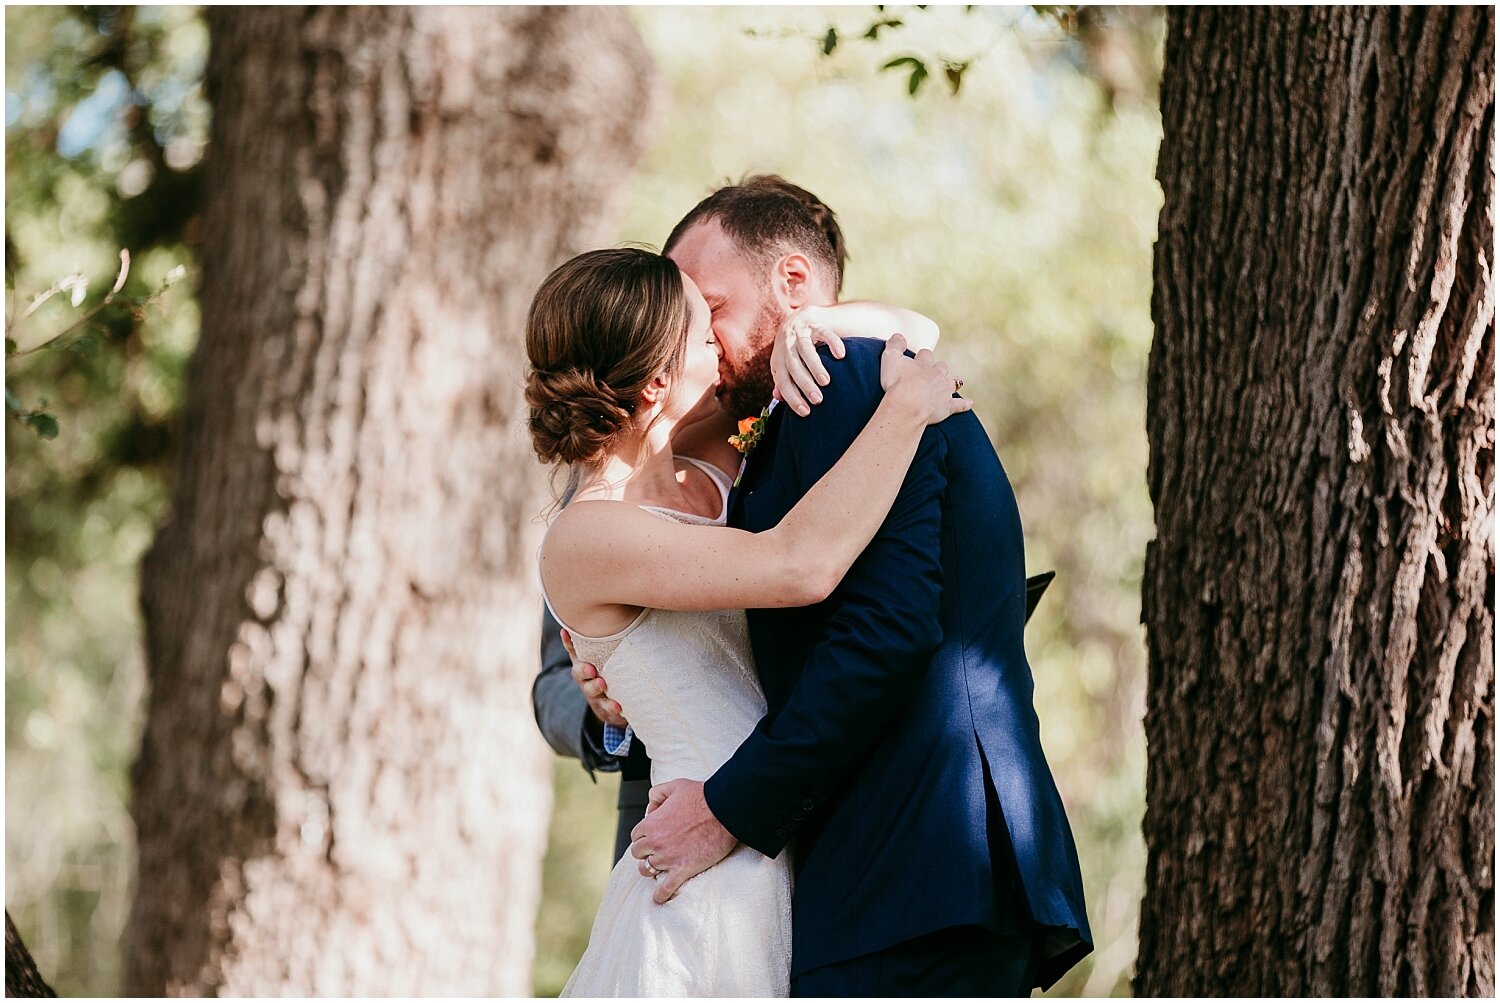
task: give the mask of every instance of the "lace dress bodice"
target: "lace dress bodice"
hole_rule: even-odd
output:
[[[651,752],[653,782],[681,778],[704,781],[728,759],[764,715],[767,707],[753,667],[744,610],[690,612],[646,610],[630,628],[613,638],[597,639],[572,635],[579,658],[597,666],[608,681],[610,698],[617,702],[635,734]]]
[[[687,882],[665,907],[651,902],[653,883],[636,872],[636,861],[627,853],[615,866],[594,923],[588,948],[563,992],[563,996],[785,996],[789,993],[791,876],[785,855],[772,860],[742,845],[719,864]],[[707,780],[735,751],[764,715],[767,706],[754,668],[744,610],[693,612],[644,609],[628,627],[607,637],[588,637],[569,628],[579,660],[593,663],[607,680],[609,693],[651,755],[653,784],[675,779]],[[698,463],[719,485],[725,504],[716,520],[650,506],[641,506],[659,517],[687,523],[722,525],[727,515],[728,479],[719,469]]]

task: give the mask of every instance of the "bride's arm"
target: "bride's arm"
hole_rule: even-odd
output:
[[[842,338],[869,338],[885,340],[898,331],[905,337],[911,350],[935,349],[940,339],[940,328],[934,320],[914,310],[873,301],[844,301],[836,304],[804,306],[793,314],[788,323],[802,322],[825,328]]]
[[[897,494],[927,425],[969,408],[967,402],[952,396],[952,380],[943,364],[934,364],[926,351],[914,359],[904,357],[904,340],[894,337],[881,357],[885,394],[870,421],[843,456],[773,529],[758,534],[730,528],[681,525],[652,516],[633,505],[601,501],[575,502],[557,519],[541,556],[542,575],[549,593],[576,608],[634,606],[681,610],[705,610],[809,605],[827,597],[878,530]]]
[[[809,414],[809,403],[820,404],[822,396],[819,387],[828,385],[829,376],[817,353],[817,344],[826,344],[835,358],[843,358],[843,338],[868,338],[886,340],[899,331],[913,350],[934,349],[941,337],[937,323],[916,311],[872,301],[849,301],[833,305],[804,307],[792,314],[780,332],[773,347],[771,367],[777,395],[801,416]]]

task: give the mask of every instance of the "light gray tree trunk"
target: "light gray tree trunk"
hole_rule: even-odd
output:
[[[1493,266],[1494,8],[1202,8],[1169,11],[1162,98],[1164,136],[1157,173],[1165,196],[1156,251],[1149,389],[1150,484],[1158,528],[1145,565],[1144,614],[1149,639],[1147,875],[1136,986],[1138,995],[1489,995],[1494,993],[1494,305]]]
[[[546,489],[524,430],[522,325],[531,294],[558,260],[607,239],[612,194],[643,149],[654,78],[642,44],[622,10],[609,8],[210,8],[209,89],[215,112],[202,230],[201,341],[190,372],[171,513],[141,567],[151,694],[144,737],[132,774],[140,850],[139,883],[127,937],[127,994],[314,995],[527,995],[550,792],[547,758],[529,709],[538,615],[534,554]]]

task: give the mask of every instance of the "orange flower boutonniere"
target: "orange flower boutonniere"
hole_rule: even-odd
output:
[[[763,409],[758,417],[741,419],[738,425],[738,434],[729,437],[728,442],[743,454],[747,456],[759,442],[763,434],[770,411],[769,406]]]

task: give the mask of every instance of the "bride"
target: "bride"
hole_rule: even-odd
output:
[[[668,257],[629,248],[585,252],[553,271],[533,299],[525,333],[530,364],[526,389],[534,451],[544,463],[570,465],[575,480],[571,499],[552,522],[538,552],[544,596],[555,617],[570,633],[578,656],[608,674],[611,695],[652,753],[653,778],[707,779],[752,731],[767,709],[750,654],[744,608],[811,605],[826,598],[877,531],[894,501],[925,427],[970,407],[928,350],[908,358],[904,337],[892,334],[881,360],[882,401],[865,428],[843,457],[772,530],[757,535],[725,526],[729,493],[740,456],[725,445],[726,419],[717,403],[719,355],[704,297]],[[576,996],[786,996],[789,991],[792,877],[785,853],[772,860],[742,845],[716,866],[687,882],[669,903],[657,906],[631,855],[622,856],[610,878],[584,955],[562,994]],[[835,336],[883,336],[911,314],[871,303],[822,308]]]

